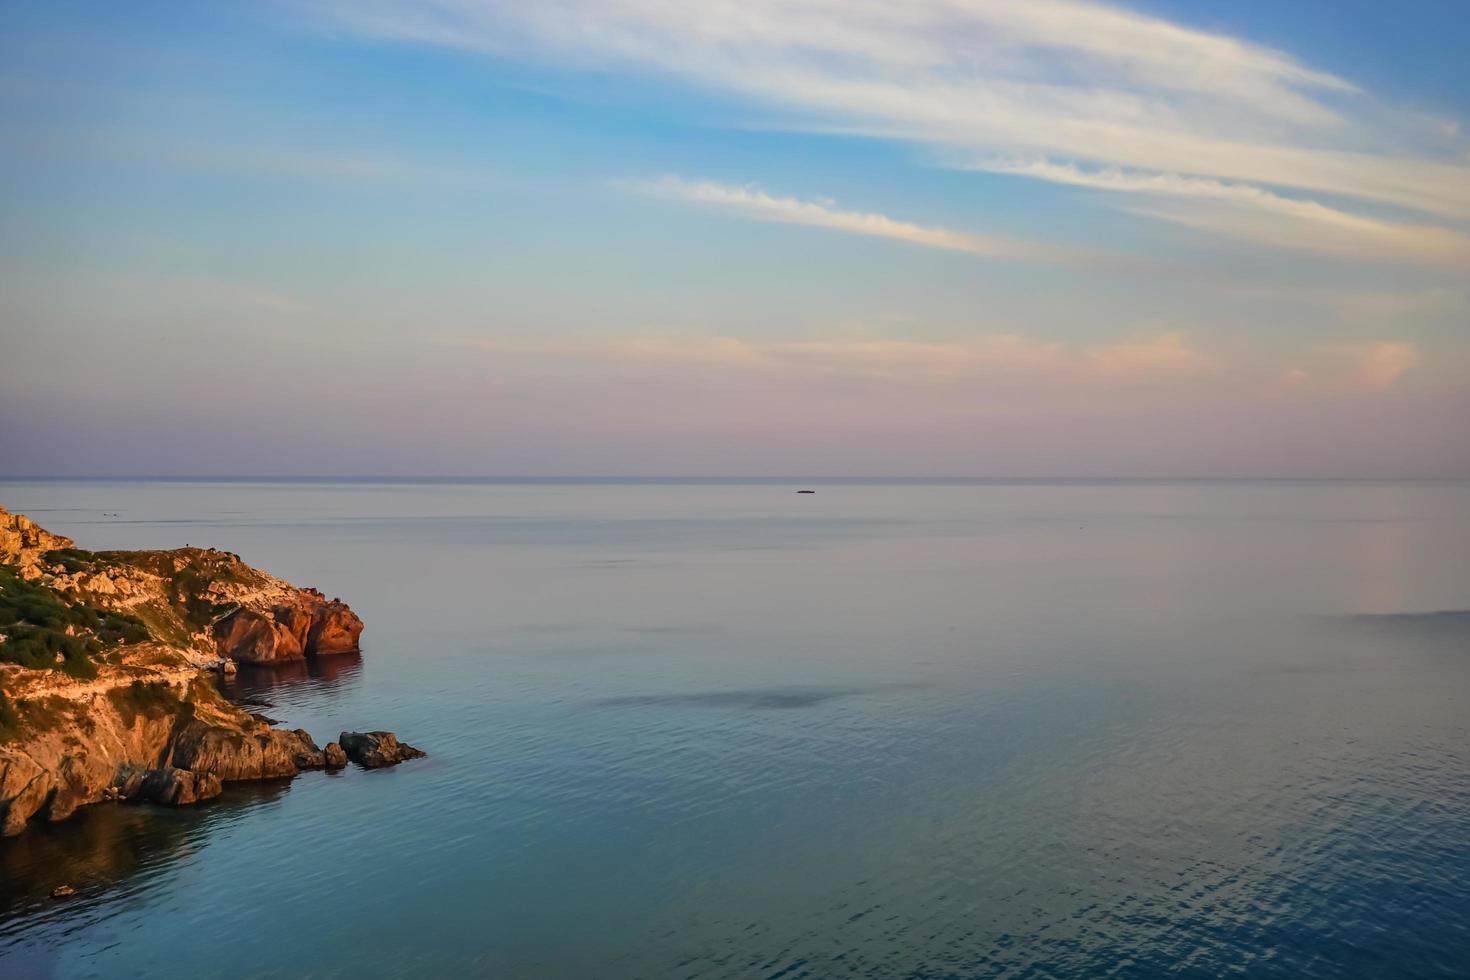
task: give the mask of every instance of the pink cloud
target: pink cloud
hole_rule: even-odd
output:
[[[1191,347],[1181,331],[1134,335],[1099,345],[1071,345],[1031,339],[1017,333],[992,333],[952,342],[859,338],[757,341],[726,337],[644,337],[622,340],[545,343],[507,340],[472,341],[468,345],[509,357],[581,361],[652,368],[680,365],[777,375],[815,375],[909,383],[959,382],[971,380],[1014,378],[1063,384],[1116,383],[1122,381],[1194,377],[1218,368],[1217,358]]]
[[[1362,349],[1356,356],[1353,380],[1362,387],[1374,390],[1390,388],[1407,372],[1418,365],[1417,349],[1409,343],[1382,341]]]

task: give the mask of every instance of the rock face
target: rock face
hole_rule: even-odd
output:
[[[321,750],[304,730],[287,731],[256,723],[253,727],[235,728],[205,722],[196,718],[185,723],[174,733],[168,758],[172,765],[185,769],[212,773],[224,780],[255,780],[285,777],[306,769],[322,768]]]
[[[223,790],[223,783],[219,776],[208,772],[197,772],[167,766],[134,774],[120,789],[121,798],[176,806],[192,804],[218,796]]]
[[[261,610],[241,607],[217,620],[212,627],[213,640],[220,655],[241,662],[259,664],[302,658],[308,655],[358,652],[359,639],[364,627],[361,620],[348,606],[337,599],[326,601],[317,590],[306,589],[291,597],[292,601]]]
[[[113,687],[74,700],[55,694],[28,708],[37,720],[0,746],[0,836],[20,833],[32,817],[56,822],[69,816],[81,805],[116,799],[183,805],[218,796],[224,782],[289,777],[304,769],[323,767],[323,754],[305,732],[276,730],[223,699],[208,682],[190,675],[177,687],[161,681]]]
[[[74,545],[72,540],[49,532],[40,527],[24,515],[11,513],[0,506],[0,563],[18,566],[24,579],[38,578],[42,573],[40,569],[42,557],[46,552],[59,549],[69,549]]]
[[[384,768],[411,759],[423,757],[427,754],[406,744],[400,743],[393,732],[376,731],[367,733],[343,732],[338,741],[347,758],[366,768]]]
[[[243,562],[237,555],[215,549],[189,547],[164,551],[88,551],[76,549],[70,539],[47,532],[26,517],[0,508],[0,565],[14,566],[23,580],[38,582],[70,601],[135,618],[147,624],[155,639],[198,664],[227,658],[251,664],[270,664],[317,655],[358,652],[363,621],[340,599],[327,599],[319,590],[298,587]]]
[[[216,797],[228,782],[285,778],[310,769],[341,769],[351,759],[366,768],[377,768],[424,756],[423,752],[398,742],[392,732],[343,733],[341,741],[320,749],[306,731],[278,729],[224,700],[208,682],[196,676],[177,689],[162,682],[109,689],[75,701],[55,695],[45,701],[46,727],[25,731],[23,739],[0,742],[0,837],[21,833],[32,818],[55,821],[67,818],[80,806],[107,800],[145,801],[170,805],[186,805]]]

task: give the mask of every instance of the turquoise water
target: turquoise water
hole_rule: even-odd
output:
[[[7,977],[1104,977],[1463,977],[1470,963],[1470,485],[1462,483],[647,483],[0,483],[0,502],[94,548],[213,544],[287,578],[346,598],[367,622],[363,656],[273,675],[241,674],[231,693],[324,741],[344,728],[387,727],[431,756],[387,772],[310,773],[290,783],[231,787],[222,801],[190,811],[104,806],[0,844],[0,975]],[[46,897],[63,880],[81,892],[67,903]]]

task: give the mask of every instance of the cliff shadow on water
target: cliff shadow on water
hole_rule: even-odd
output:
[[[115,899],[117,890],[142,887],[148,879],[165,873],[199,848],[215,828],[260,808],[274,805],[289,792],[294,782],[285,779],[237,784],[227,794],[196,807],[116,806],[85,807],[67,822],[37,824],[26,833],[0,842],[0,944],[5,942],[14,923],[34,922],[37,915],[74,916],[91,900],[104,894]],[[74,888],[77,894],[65,902],[52,899],[52,891],[62,884]]]
[[[290,778],[234,783],[228,793],[193,807],[165,807],[146,804],[84,807],[67,822],[35,822],[27,833],[0,840],[0,945],[7,941],[12,924],[73,915],[104,895],[111,901],[147,886],[148,881],[166,874],[210,840],[220,827],[282,800],[295,783]],[[330,693],[356,681],[362,669],[361,654],[345,653],[257,667],[242,665],[238,674],[213,677],[213,684],[227,700],[250,710],[271,710],[277,705],[272,695],[308,688]],[[0,976],[52,976],[51,965],[12,948],[5,956],[5,967]],[[55,900],[51,893],[62,884],[74,888],[77,894],[66,901]],[[341,770],[326,773],[327,779],[342,776]]]
[[[319,656],[267,666],[241,665],[235,674],[218,677],[216,683],[221,693],[234,702],[251,706],[267,702],[270,692],[281,689],[309,689],[315,691],[335,691],[351,687],[359,678],[364,664],[360,653],[343,653]]]

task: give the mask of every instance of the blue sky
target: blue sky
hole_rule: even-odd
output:
[[[258,4],[15,4],[0,45],[0,350],[0,474],[482,474],[1465,475],[1470,451],[1456,423],[1470,408],[1470,70],[1461,48],[1470,13],[1462,3],[1270,2],[1093,4],[1079,0],[552,0],[532,5],[494,0],[292,0]]]

